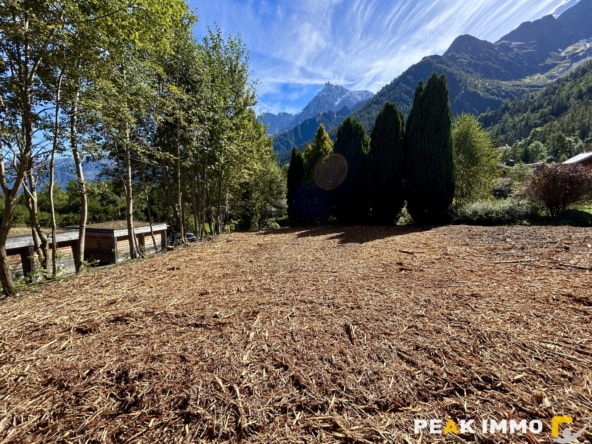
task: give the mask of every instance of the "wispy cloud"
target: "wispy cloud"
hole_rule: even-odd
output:
[[[301,109],[325,82],[343,84],[354,89],[368,89],[375,92],[424,56],[443,53],[458,35],[468,34],[494,42],[524,21],[531,21],[569,6],[574,0],[476,0],[469,2],[462,0],[260,0],[190,0],[189,5],[197,9],[199,20],[195,33],[202,36],[206,27],[217,23],[225,34],[239,34],[249,50],[252,76],[257,82],[261,108],[275,112]]]

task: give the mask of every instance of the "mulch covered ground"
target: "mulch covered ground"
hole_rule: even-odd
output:
[[[312,442],[482,442],[551,443],[550,420],[555,415],[573,416],[572,431],[581,429],[592,415],[592,230],[563,227],[478,227],[448,226],[429,229],[410,228],[328,227],[227,235],[140,261],[66,280],[0,302],[0,443],[209,442],[305,443]],[[540,434],[483,434],[477,424],[475,434],[414,434],[414,420],[449,419],[541,420],[545,428]],[[578,442],[592,441],[592,426]]]

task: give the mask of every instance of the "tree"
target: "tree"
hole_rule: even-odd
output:
[[[202,83],[205,93],[201,98],[200,131],[198,142],[204,149],[202,171],[207,175],[207,179],[203,179],[204,189],[205,210],[210,227],[214,226],[217,234],[222,232],[230,214],[229,199],[234,180],[240,176],[261,153],[262,144],[253,141],[251,130],[265,132],[262,125],[255,125],[256,120],[252,108],[256,102],[254,86],[248,79],[249,68],[247,51],[240,38],[230,37],[224,41],[219,28],[215,32],[211,30],[201,45],[200,56],[203,62]]]
[[[24,2],[16,0],[7,0],[0,9],[0,122],[0,149],[0,184],[4,197],[4,212],[0,228],[0,281],[6,295],[16,295],[16,289],[7,260],[6,251],[6,242],[16,207],[18,194],[27,177],[32,177],[34,148],[36,143],[34,132],[39,126],[43,111],[35,101],[45,97],[43,86],[39,80],[40,65],[53,49],[58,31],[62,26],[62,8],[54,8],[50,2]],[[29,198],[35,198],[34,194],[28,194]]]
[[[320,124],[315,135],[315,140],[313,144],[309,144],[305,150],[304,155],[305,174],[306,178],[310,180],[314,179],[315,169],[319,167],[320,163],[328,157],[333,151],[333,144],[323,124]]]
[[[563,161],[571,157],[573,153],[572,145],[564,133],[560,132],[555,132],[550,135],[548,140],[549,146],[549,156],[553,158],[553,160],[558,161]]]
[[[529,144],[524,150],[522,154],[521,159],[524,163],[529,164],[539,162],[544,162],[547,157],[547,150],[543,143],[537,140]]]
[[[557,165],[543,165],[536,170],[526,189],[526,194],[530,200],[545,207],[548,213],[552,218],[556,218],[568,209],[575,205],[592,201],[592,171],[588,168],[584,166],[576,164],[559,164]]]
[[[463,113],[455,119],[452,133],[456,173],[455,190],[455,201],[460,204],[470,202],[487,196],[490,192],[493,180],[497,177],[498,152],[494,145],[488,133],[473,115]]]
[[[233,207],[233,219],[237,221],[239,229],[246,230],[257,230],[269,227],[274,218],[285,216],[285,209],[284,198],[286,194],[286,190],[284,178],[271,147],[271,139],[269,145],[269,155],[258,160],[258,165],[250,173],[248,179],[238,183],[239,189],[234,194],[232,203]]]
[[[254,85],[249,80],[248,53],[239,38],[223,39],[220,30],[211,31],[200,46],[190,32],[196,20],[183,0],[123,0],[46,2],[9,0],[0,7],[0,181],[4,198],[2,223],[0,227],[0,280],[7,294],[14,294],[15,289],[3,246],[16,211],[21,219],[18,195],[27,183],[26,200],[31,213],[25,218],[39,229],[36,179],[49,162],[51,176],[56,156],[72,152],[78,180],[68,188],[69,204],[62,221],[79,222],[80,247],[75,257],[77,272],[83,268],[84,235],[88,212],[94,220],[126,215],[131,255],[140,254],[134,234],[134,217],[159,215],[183,230],[191,217],[201,232],[221,233],[231,217],[247,220],[250,227],[258,225],[282,206],[276,197],[284,191],[269,139],[251,108],[256,104]],[[81,159],[92,155],[95,159],[108,157],[113,171],[108,189],[118,202],[98,215],[100,189],[84,181]],[[50,184],[48,212],[52,214],[53,188]],[[50,218],[53,231],[57,228],[58,216]],[[125,213],[120,206],[122,193],[125,197]]]
[[[333,192],[333,200],[335,216],[341,223],[363,223],[367,221],[369,212],[368,196],[367,163],[367,158],[369,150],[369,140],[362,124],[349,117],[338,126],[336,140],[334,146],[334,155],[340,156],[333,161],[330,170],[336,182],[331,184],[331,189],[335,188]]]
[[[451,114],[445,75],[439,77],[434,73],[429,79],[426,86],[420,81],[416,89],[412,108],[408,118],[406,129],[407,163],[407,208],[416,223],[423,224],[440,223],[448,219],[447,211],[454,197],[455,183],[455,176],[451,130]]]
[[[304,158],[301,152],[299,152],[295,146],[292,150],[290,163],[288,168],[287,179],[287,201],[288,215],[291,225],[297,225],[300,223],[300,211],[302,196],[302,190],[304,179]]]
[[[322,123],[317,130],[314,143],[307,146],[304,153],[304,182],[301,190],[300,205],[300,213],[304,223],[317,223],[323,221],[328,217],[330,210],[330,202],[327,184],[331,184],[332,172],[330,164],[326,162],[330,157],[333,151],[333,144]]]
[[[188,7],[182,0],[136,0],[136,8],[128,8],[124,14],[118,14],[116,24],[122,28],[112,31],[108,54],[105,58],[104,67],[111,71],[111,79],[103,83],[100,115],[102,123],[104,142],[103,146],[117,163],[117,170],[123,182],[126,199],[126,218],[131,259],[141,256],[134,228],[134,168],[145,159],[147,151],[153,148],[148,142],[146,125],[153,121],[158,108],[153,104],[158,103],[159,97],[156,88],[156,74],[162,71],[160,63],[163,54],[170,53],[176,36],[174,31],[187,25]]]
[[[369,155],[369,166],[368,171],[371,182],[371,190],[369,196],[371,204],[372,220],[375,224],[389,225],[395,222],[405,203],[403,181],[405,174],[404,121],[403,115],[393,103],[387,102],[378,115],[371,133],[371,147]]]

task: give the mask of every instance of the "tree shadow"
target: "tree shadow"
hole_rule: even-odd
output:
[[[259,233],[262,235],[275,235],[291,233],[296,235],[297,238],[303,238],[329,236],[329,240],[338,240],[340,244],[349,244],[353,243],[362,244],[368,242],[399,236],[428,231],[438,226],[383,226],[361,225],[323,225],[321,226],[295,227],[276,230],[266,230]]]

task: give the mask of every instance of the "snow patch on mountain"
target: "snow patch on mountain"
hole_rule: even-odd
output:
[[[373,96],[373,93],[366,91],[351,91],[342,86],[326,83],[319,93],[313,98],[301,112],[295,115],[284,113],[277,114],[265,113],[261,115],[260,121],[268,126],[268,134],[275,134],[295,127],[306,120],[315,117],[324,112],[332,111],[336,112],[346,107],[353,110],[359,105]]]

